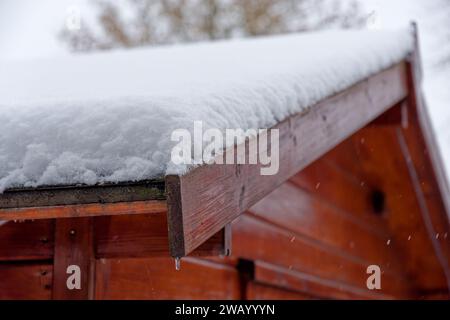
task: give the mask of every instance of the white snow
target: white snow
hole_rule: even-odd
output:
[[[267,128],[331,95],[347,88],[365,78],[402,60],[412,50],[413,42],[411,32],[407,29],[386,31],[332,31],[267,38],[167,47],[138,49],[95,54],[50,60],[0,63],[0,192],[12,187],[71,184],[93,184],[107,182],[133,181],[160,177],[167,173],[184,173],[187,168],[170,164],[170,152],[174,143],[170,141],[172,131],[179,128],[193,129],[193,121],[202,120],[206,128]]]

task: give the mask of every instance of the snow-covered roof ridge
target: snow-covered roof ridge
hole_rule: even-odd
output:
[[[268,128],[290,116],[402,60],[413,48],[413,36],[407,29],[392,31],[331,31],[246,40],[221,41],[216,43],[139,49],[78,56],[56,60],[45,60],[16,63],[0,63],[0,193],[9,187],[69,184],[93,184],[107,182],[134,181],[159,177],[167,173],[180,173],[187,168],[169,166],[172,143],[170,139],[172,131],[179,128],[192,129],[194,121],[201,120],[208,127],[223,129],[230,128]]]

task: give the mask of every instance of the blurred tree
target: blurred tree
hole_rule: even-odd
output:
[[[366,17],[362,15],[356,0],[348,0],[344,2],[339,0],[130,0],[114,1],[98,0],[94,2],[98,13],[98,19],[90,23],[83,21],[80,30],[72,31],[65,29],[61,32],[60,36],[68,45],[71,50],[80,51],[103,50],[118,47],[132,47],[146,45],[221,39],[236,37],[256,36],[313,30],[334,27],[348,28],[361,26],[365,23]]]

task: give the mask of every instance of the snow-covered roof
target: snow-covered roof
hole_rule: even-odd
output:
[[[413,48],[413,37],[408,30],[392,31],[332,31],[246,40],[239,40],[180,46],[138,49],[91,54],[58,59],[0,63],[0,192],[9,187],[132,181],[161,177],[166,173],[181,173],[187,168],[170,165],[171,135],[174,129],[185,128],[192,130],[194,121],[201,120],[207,128],[268,128],[290,116],[402,60]]]

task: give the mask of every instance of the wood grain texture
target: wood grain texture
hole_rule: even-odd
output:
[[[350,143],[346,143],[349,155],[356,155],[352,161],[351,156],[346,158],[333,156],[339,164],[362,179],[365,183],[374,185],[382,189],[387,196],[389,208],[388,221],[393,234],[398,238],[399,247],[411,276],[417,284],[418,290],[443,290],[450,287],[450,272],[449,209],[450,195],[447,177],[440,153],[436,138],[421,89],[422,82],[419,47],[416,40],[416,48],[409,58],[406,68],[409,91],[407,99],[390,110],[380,118],[370,124],[372,128],[366,130],[372,142],[368,142],[366,134],[357,133]],[[423,257],[428,255],[429,259]]]
[[[421,89],[422,81],[422,70],[417,25],[414,23],[415,37],[415,50],[409,59],[408,68],[408,79],[411,90],[408,99],[409,112],[408,117],[411,121],[401,127],[402,132],[397,134],[405,158],[409,169],[411,180],[415,187],[416,194],[421,208],[422,218],[435,253],[445,275],[447,289],[450,295],[450,240],[444,238],[450,232],[450,186],[436,136]]]
[[[160,214],[150,214],[122,216],[96,217],[94,220],[95,252],[96,258],[122,258],[169,257],[169,243],[167,227],[167,217],[165,213]],[[222,229],[191,253],[191,256],[212,256],[226,255],[229,250],[229,243],[231,240],[231,234],[229,230]]]
[[[419,296],[419,299],[424,300],[442,300],[442,301],[446,300],[450,300],[450,295],[448,291],[437,291],[435,292],[421,292]]]
[[[303,190],[290,183],[285,183],[250,209],[250,212],[258,217],[294,233],[302,235],[314,240],[337,251],[366,261],[367,265],[376,264],[387,270],[401,272],[401,265],[396,252],[389,250],[386,244],[391,237],[387,231],[387,226],[379,223],[372,225],[366,223],[362,220],[358,220],[352,215],[324,202]],[[356,201],[360,197],[365,197],[365,193],[349,193],[350,197]],[[373,215],[380,222],[382,219]]]
[[[314,298],[311,296],[297,292],[278,287],[268,285],[252,281],[248,283],[247,287],[247,291],[246,295],[248,300],[254,300],[258,301],[269,300],[310,300]]]
[[[279,266],[285,269],[297,271],[323,279],[330,280],[362,289],[366,289],[367,268],[371,263],[329,246],[324,245],[318,241],[297,233],[279,227],[248,215],[242,215],[233,225],[233,254],[237,257],[253,261],[261,261]],[[403,272],[399,273],[387,266],[382,270],[383,285],[382,294],[402,297],[408,296],[411,290],[408,280]]]
[[[51,299],[52,292],[51,288],[52,284],[52,265],[48,262],[41,262],[37,263],[0,263],[0,300],[46,300]]]
[[[365,299],[394,299],[396,296],[386,294],[382,292],[369,290],[332,279],[325,279],[308,273],[304,273],[296,270],[285,268],[264,262],[258,261],[255,264],[255,281],[268,284],[303,293],[305,295],[322,299],[356,300]],[[403,298],[408,296],[401,295],[396,298]]]
[[[55,242],[53,292],[53,299],[60,300],[80,300],[93,299],[95,287],[95,263],[93,239],[93,225],[92,218],[74,218],[70,219],[57,219],[55,229]],[[67,269],[70,265],[75,265],[79,267],[81,271],[81,289],[68,290],[66,283],[68,278]]]
[[[420,203],[417,192],[417,184],[412,181],[408,164],[399,142],[397,127],[371,127],[363,129],[354,137],[360,160],[366,179],[383,191],[386,196],[386,209],[383,216],[392,235],[390,245],[401,254],[405,272],[410,276],[411,281],[417,289],[426,290],[446,287],[446,278],[441,265],[431,242],[422,213],[423,207]],[[359,143],[363,136],[365,143]]]
[[[37,221],[8,222],[0,227],[0,261],[10,261],[51,260],[53,257],[54,233],[54,221],[50,220],[35,220]]]
[[[430,164],[430,159],[411,152],[418,151],[408,147],[408,139],[401,133],[401,129],[397,129],[397,136],[408,170],[410,179],[413,186],[420,210],[422,222],[428,235],[428,240],[431,244],[437,259],[440,264],[445,276],[447,289],[450,294],[450,240],[446,238],[450,232],[450,226],[448,222],[446,211],[441,194],[439,193],[439,189],[437,182],[434,178],[434,173]]]
[[[378,231],[382,235],[386,236],[386,223],[375,214],[372,199],[373,192],[376,190],[376,186],[371,185],[363,176],[358,174],[357,170],[351,169],[348,171],[342,169],[333,161],[338,157],[348,157],[347,140],[334,149],[292,177],[288,180],[295,185],[306,191],[315,198],[326,205],[332,206],[343,215],[356,223]],[[356,159],[354,166],[360,166]],[[330,158],[330,153],[335,158]]]
[[[98,203],[106,203],[129,202],[156,200],[165,200],[164,189],[164,181],[160,180],[153,181],[144,181],[133,183],[107,184],[95,186],[62,186],[33,188],[11,189],[7,190],[0,195],[0,209],[10,208],[43,207],[49,206],[68,205]]]
[[[166,201],[162,200],[151,200],[149,201],[127,202],[116,203],[94,204],[71,205],[67,205],[43,207],[18,208],[4,209],[0,209],[0,220],[14,220],[37,219],[50,219],[71,218],[84,217],[139,214],[160,213],[167,211]]]
[[[289,178],[341,142],[353,133],[405,98],[408,92],[405,63],[401,63],[364,81],[341,93],[323,101],[305,112],[292,117],[273,128],[280,130],[280,171],[275,176],[260,176],[261,165],[208,165],[202,166],[181,177],[166,177],[166,187],[168,191],[169,222],[173,256],[183,256],[187,255],[212,235],[217,232]]]
[[[425,159],[429,162],[428,164],[432,169],[434,174],[433,179],[438,186],[441,194],[441,200],[445,207],[448,219],[450,219],[450,184],[447,178],[445,167],[436,136],[422,90],[423,74],[417,25],[414,23],[413,25],[415,33],[415,50],[410,56],[407,67],[408,81],[410,89],[410,93],[408,97],[408,102],[414,108],[415,116],[412,120],[418,121],[419,126],[422,136],[419,145],[428,146]]]
[[[101,259],[97,261],[96,292],[96,299],[110,299],[114,300],[123,299],[151,300],[170,299],[190,299],[194,300],[201,299],[240,299],[239,282],[239,277],[235,268],[203,260],[191,258],[182,259],[180,272],[175,270],[174,260],[169,258],[150,258],[148,259]]]

